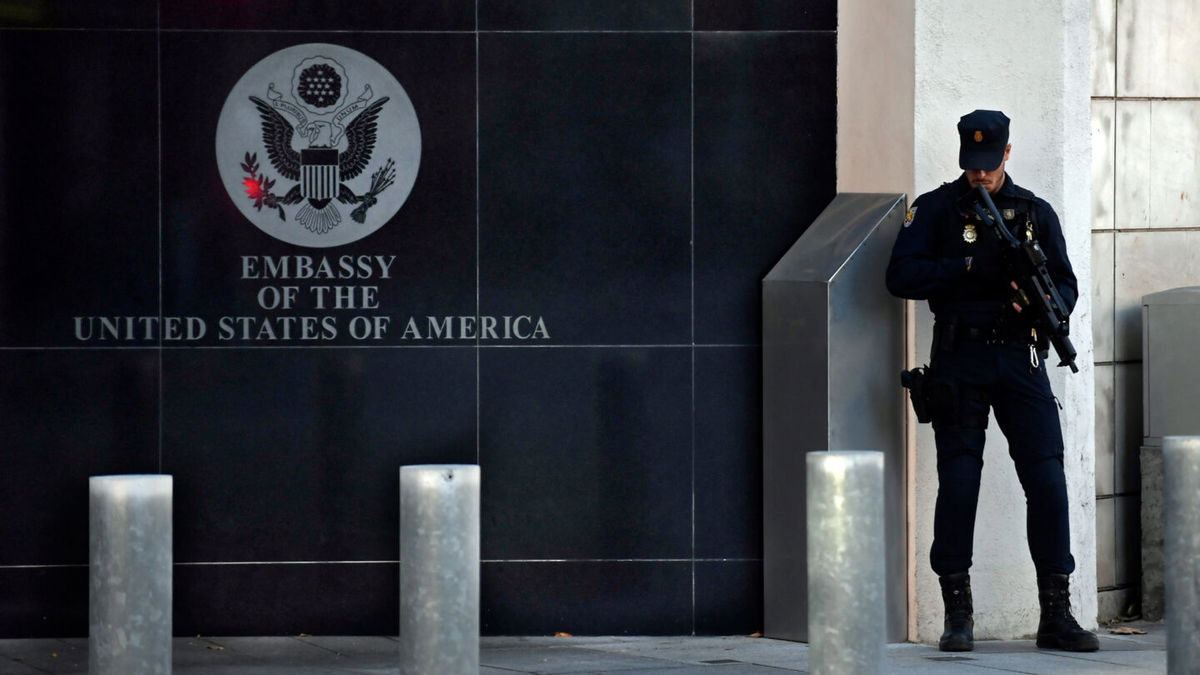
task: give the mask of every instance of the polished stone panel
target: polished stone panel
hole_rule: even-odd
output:
[[[428,319],[476,315],[475,103],[474,37],[463,34],[309,34],[302,42],[336,42],[371,57],[396,77],[412,102],[421,130],[422,154],[416,182],[406,202],[387,224],[363,239],[331,249],[301,249],[268,236],[240,213],[221,184],[216,161],[239,163],[243,157],[216,158],[213,148],[217,118],[233,85],[255,62],[298,41],[294,34],[170,33],[163,36],[164,98],[190,114],[164,116],[164,167],[163,182],[164,236],[163,303],[167,316],[198,316],[208,324],[207,336],[191,344],[260,346],[270,344],[373,345],[474,344],[469,332],[455,330],[453,339],[433,338]],[[331,256],[336,267],[342,256],[380,256],[391,262],[385,278],[379,270],[372,278],[336,281],[244,279],[243,256],[283,256],[287,255]],[[374,294],[371,300],[357,299],[357,309],[338,309],[318,305],[315,287],[335,284]],[[273,309],[258,296],[265,288],[292,285],[299,287],[298,301],[288,310]],[[284,337],[280,316],[334,321],[334,329],[315,328],[308,339],[295,327]],[[356,338],[350,322],[376,319],[391,320],[381,337]],[[409,317],[416,321],[416,333],[405,332]],[[349,219],[338,227],[354,227]]]
[[[90,0],[86,2],[71,0],[11,0],[0,6],[0,27],[51,29],[59,28],[116,29],[152,29],[156,27],[158,3],[154,0]]]
[[[179,635],[235,636],[246,635],[395,635],[398,624],[398,566],[394,561],[379,563],[177,565],[175,571],[175,632]],[[387,474],[394,481],[394,470]]]
[[[0,432],[5,437],[0,464],[0,509],[13,516],[0,521],[0,565],[86,564],[88,557],[88,531],[85,525],[88,506],[88,476],[112,473],[154,473],[158,471],[158,355],[151,351],[99,350],[77,351],[5,351],[0,351]]]
[[[177,558],[179,562],[396,560],[398,531],[397,468],[403,464],[476,462],[475,354],[472,348],[402,350],[276,349],[252,350],[177,350],[163,354],[163,396],[164,472],[175,475]]]
[[[757,347],[711,347],[695,350],[695,484],[696,502],[695,553],[698,558],[762,558],[762,481],[761,350]]]
[[[1200,197],[1200,153],[1195,152],[1200,145],[1200,100],[1180,101],[1151,101],[1151,169],[1149,197],[1152,228],[1200,228],[1200,213],[1197,208]],[[1200,31],[1199,21],[1196,30]]]
[[[1141,483],[1140,449],[1144,441],[1142,363],[1123,363],[1115,366],[1114,398],[1115,416],[1114,475],[1114,492],[1119,494],[1139,491]]]
[[[155,316],[158,310],[157,169],[156,45],[153,33],[90,31],[5,31],[0,39],[0,61],[6,65],[0,80],[0,99],[3,103],[0,166],[0,346],[65,346],[78,344],[73,316]]]
[[[701,344],[759,344],[761,337],[760,281],[835,195],[834,135],[826,131],[836,126],[834,33],[722,33],[697,35],[695,47],[695,338]]]
[[[832,31],[836,29],[837,0],[748,0],[740,2],[731,2],[727,0],[697,0],[694,2],[696,30],[709,31],[764,31],[789,30]]]
[[[267,3],[227,2],[212,2],[205,0],[172,0],[162,3],[162,23],[164,28],[195,29],[318,30],[359,31],[469,31],[475,28],[475,0],[439,0],[432,2],[391,2],[387,0],[366,0],[350,3],[321,0],[271,0]]]
[[[687,344],[690,340],[690,38],[681,34],[518,34],[483,34],[480,39],[480,313],[497,316],[532,314],[543,316],[552,342],[573,344]]]
[[[1115,331],[1114,354],[1117,361],[1138,360],[1142,359],[1142,297],[1148,294],[1179,287],[1195,285],[1200,277],[1200,256],[1182,253],[1200,250],[1200,231],[1148,231],[1141,232],[1117,232],[1115,242]]]
[[[761,559],[751,560],[697,560],[695,564],[695,635],[747,635],[762,631],[763,604],[762,585],[763,568]]]
[[[1116,275],[1114,261],[1115,233],[1108,231],[1092,232],[1091,240],[1092,266],[1092,331],[1094,355],[1093,360],[1098,363],[1114,361],[1115,297]]]
[[[77,565],[61,567],[0,567],[0,597],[5,598],[0,604],[0,633],[7,638],[22,637],[62,638],[71,637],[86,637],[88,633],[88,599],[89,571],[85,561]],[[81,672],[86,672],[87,646],[83,643],[80,661],[84,664]],[[82,512],[86,514],[86,478],[78,489],[85,497]]]
[[[1141,549],[1140,514],[1140,497],[1136,494],[1114,497],[1114,527],[1115,549],[1114,572],[1116,585],[1136,584],[1140,578],[1140,553]]]
[[[483,556],[486,560],[687,558],[692,548],[691,358],[689,349],[569,348],[551,349],[484,349],[480,356],[480,463],[483,473]]]
[[[1114,200],[1115,228],[1122,229],[1150,227],[1150,200],[1152,173],[1151,103],[1147,101],[1116,101],[1116,108],[1114,182],[1115,186]]]
[[[1161,97],[1200,97],[1200,72],[1194,66],[1196,53],[1200,50],[1200,14],[1193,3],[1174,0],[1117,0],[1115,33],[1120,37],[1116,65],[1117,95],[1122,96]]]
[[[1116,102],[1109,100],[1093,100],[1091,104],[1092,142],[1092,230],[1112,230],[1115,226],[1115,171],[1116,131],[1115,126]]]
[[[1096,576],[1097,586],[1101,588],[1110,588],[1116,586],[1116,554],[1117,550],[1116,539],[1115,512],[1115,499],[1110,498],[1096,500]]]
[[[478,0],[480,30],[592,31],[636,31],[659,30],[685,31],[691,28],[691,0],[640,0],[634,3],[623,0],[573,0],[566,2],[559,0]]]
[[[1095,492],[1097,496],[1114,494],[1115,489],[1115,403],[1114,399],[1115,373],[1116,366],[1111,364],[1095,365]]]
[[[836,1],[494,0],[201,2],[15,0],[0,8],[0,427],[9,431],[0,476],[0,543],[1,636],[86,634],[86,566],[87,549],[87,533],[76,526],[88,475],[161,472],[175,475],[176,631],[182,634],[393,633],[398,621],[396,467],[403,463],[483,463],[486,547],[505,571],[486,609],[494,632],[539,631],[570,617],[573,632],[749,632],[760,627],[762,574],[759,279],[833,196],[834,176]],[[403,85],[420,125],[422,156],[411,195],[388,224],[361,240],[329,250],[305,249],[273,239],[248,221],[236,206],[245,185],[224,183],[246,152],[217,158],[215,137],[222,106],[235,83],[266,56],[303,43],[334,43],[372,57]],[[316,313],[314,281],[245,278],[245,260],[324,255],[389,259],[389,277],[346,285],[375,295],[366,306]],[[506,317],[546,328],[536,339],[480,337],[486,318],[500,334]],[[355,339],[347,323],[377,316],[391,320],[380,339]],[[334,317],[337,335],[303,336],[292,317]],[[291,284],[302,299],[288,308],[268,306],[269,294]],[[439,335],[448,321],[475,329]],[[162,330],[183,317],[182,336]]]
[[[1091,96],[1114,96],[1116,84],[1116,56],[1117,52],[1116,17],[1117,0],[1092,0],[1090,39],[1091,43],[1092,79]]]
[[[551,635],[560,632],[582,635],[678,635],[691,633],[692,563],[687,561],[567,561],[526,563],[510,562],[484,562],[482,584],[483,600],[482,629],[483,635]]]

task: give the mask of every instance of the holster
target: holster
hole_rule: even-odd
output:
[[[987,414],[980,415],[962,407],[964,400],[977,401],[986,405],[987,395],[970,387],[961,392],[958,383],[951,378],[939,377],[927,366],[901,372],[901,383],[909,392],[910,400],[919,423],[928,423],[938,419],[939,424],[956,427],[985,429],[987,425]]]
[[[932,381],[928,367],[921,367],[910,370],[902,370],[901,375],[901,385],[909,391],[909,398],[915,414],[919,423],[929,423],[932,419],[932,413],[929,397],[932,389],[937,387],[931,387]]]

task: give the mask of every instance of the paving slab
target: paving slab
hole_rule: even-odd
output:
[[[552,647],[524,647],[482,650],[480,664],[518,672],[545,675],[576,673],[596,673],[620,671],[642,671],[656,668],[660,669],[679,665],[668,660],[630,655],[608,650],[564,645]]]
[[[9,675],[36,673],[86,673],[88,654],[86,640],[82,642],[62,639],[21,639],[0,641],[5,644],[0,650],[0,674]]]
[[[809,652],[806,644],[752,637],[486,637],[481,639],[481,675],[545,674],[550,675],[578,673],[649,675],[761,675],[809,672]],[[396,636],[302,636],[278,637],[183,637],[173,640],[174,672],[185,675],[398,675],[399,645]],[[1036,675],[1165,673],[1165,627],[1160,623],[1141,623],[1134,626],[1147,632],[1143,635],[1114,635],[1101,632],[1101,651],[1079,654],[1037,649],[1032,640],[978,641],[974,652],[959,654],[940,653],[934,645],[904,643],[888,645],[886,672],[910,674],[990,673],[1009,672]],[[0,675],[86,675],[87,638],[62,639],[0,640]]]

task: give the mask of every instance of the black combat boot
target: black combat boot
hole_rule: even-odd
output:
[[[1057,649],[1068,651],[1083,652],[1097,651],[1099,646],[1097,635],[1081,628],[1071,613],[1069,598],[1069,576],[1060,574],[1044,574],[1037,577],[1041,615],[1037,633],[1036,645],[1040,648]]]
[[[939,641],[939,651],[973,651],[973,609],[969,573],[964,572],[939,577],[945,609],[944,632]]]

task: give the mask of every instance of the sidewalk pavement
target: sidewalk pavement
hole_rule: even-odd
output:
[[[740,675],[808,672],[808,649],[806,644],[750,637],[621,637],[486,637],[481,639],[481,675],[524,673],[625,673],[631,675]],[[887,672],[909,674],[995,672],[1050,674],[1166,673],[1166,630],[1162,623],[1138,622],[1120,625],[1147,631],[1144,635],[1115,635],[1100,627],[1100,652],[1072,653],[1036,649],[1032,640],[978,641],[974,652],[948,655],[929,645],[894,644],[887,647]],[[398,640],[394,637],[316,637],[304,635],[293,637],[176,638],[173,647],[173,673],[213,675],[329,675],[398,673]],[[0,675],[87,674],[87,638],[0,640]]]

